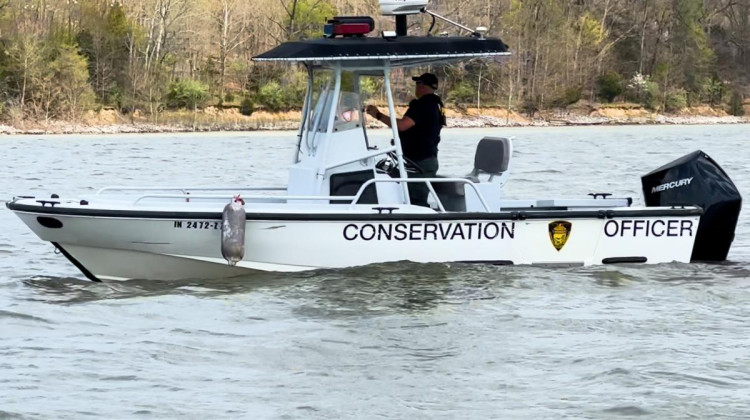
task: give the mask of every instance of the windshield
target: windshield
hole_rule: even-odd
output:
[[[334,122],[333,131],[336,132],[360,128],[362,125],[361,104],[360,95],[354,92],[341,92],[336,103],[336,113],[334,117]],[[316,105],[309,115],[309,119],[308,130],[312,132],[327,132],[332,103],[332,91],[323,89],[318,96]]]

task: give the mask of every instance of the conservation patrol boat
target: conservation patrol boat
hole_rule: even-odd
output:
[[[646,206],[634,207],[630,198],[613,198],[607,193],[572,199],[551,198],[511,200],[502,195],[512,164],[513,144],[509,138],[495,137],[480,139],[469,175],[424,179],[404,176],[419,170],[404,159],[398,133],[394,128],[392,146],[378,149],[369,143],[359,86],[361,76],[383,76],[391,124],[396,127],[391,78],[392,70],[470,59],[501,59],[509,55],[508,47],[499,39],[484,36],[484,29],[468,30],[469,36],[406,36],[406,15],[424,13],[445,20],[426,9],[427,1],[381,0],[384,14],[396,16],[396,31],[368,37],[374,26],[372,18],[335,18],[328,23],[325,38],[285,43],[253,59],[260,62],[302,63],[309,75],[297,144],[286,187],[245,186],[210,188],[109,187],[82,198],[19,196],[6,205],[43,240],[48,241],[91,280],[218,278],[246,274],[252,270],[292,271],[354,266],[393,261],[576,265],[619,263],[656,263],[725,260],[732,241],[742,198],[729,178],[711,158],[698,150],[642,177]],[[431,207],[412,206],[406,186],[418,182],[428,187]]]

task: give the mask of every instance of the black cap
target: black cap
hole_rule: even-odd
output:
[[[411,80],[421,82],[426,85],[434,89],[438,89],[438,79],[434,74],[430,73],[425,73],[419,76],[414,77],[413,76]]]

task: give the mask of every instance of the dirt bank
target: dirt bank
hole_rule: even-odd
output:
[[[240,114],[236,108],[222,109],[209,107],[194,114],[188,111],[165,111],[156,118],[137,113],[125,115],[110,109],[83,114],[78,121],[32,121],[26,120],[0,126],[0,134],[98,134],[215,131],[291,130],[299,128],[300,111],[270,112],[259,110],[249,117]],[[528,115],[500,108],[465,108],[447,107],[448,127],[522,127],[576,125],[687,124],[727,124],[750,123],[750,104],[745,105],[746,117],[731,116],[722,110],[705,106],[688,108],[676,113],[657,113],[632,104],[598,105],[580,103],[565,109],[547,110]],[[397,115],[403,115],[406,107],[396,107]],[[379,122],[371,121],[367,125],[374,127],[383,127]]]

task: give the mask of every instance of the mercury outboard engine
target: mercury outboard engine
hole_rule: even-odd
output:
[[[702,151],[698,150],[663,166],[641,177],[646,206],[673,206],[696,205],[703,209],[691,257],[691,261],[725,261],[732,242],[741,206],[741,197],[736,187],[729,177],[715,161]]]

